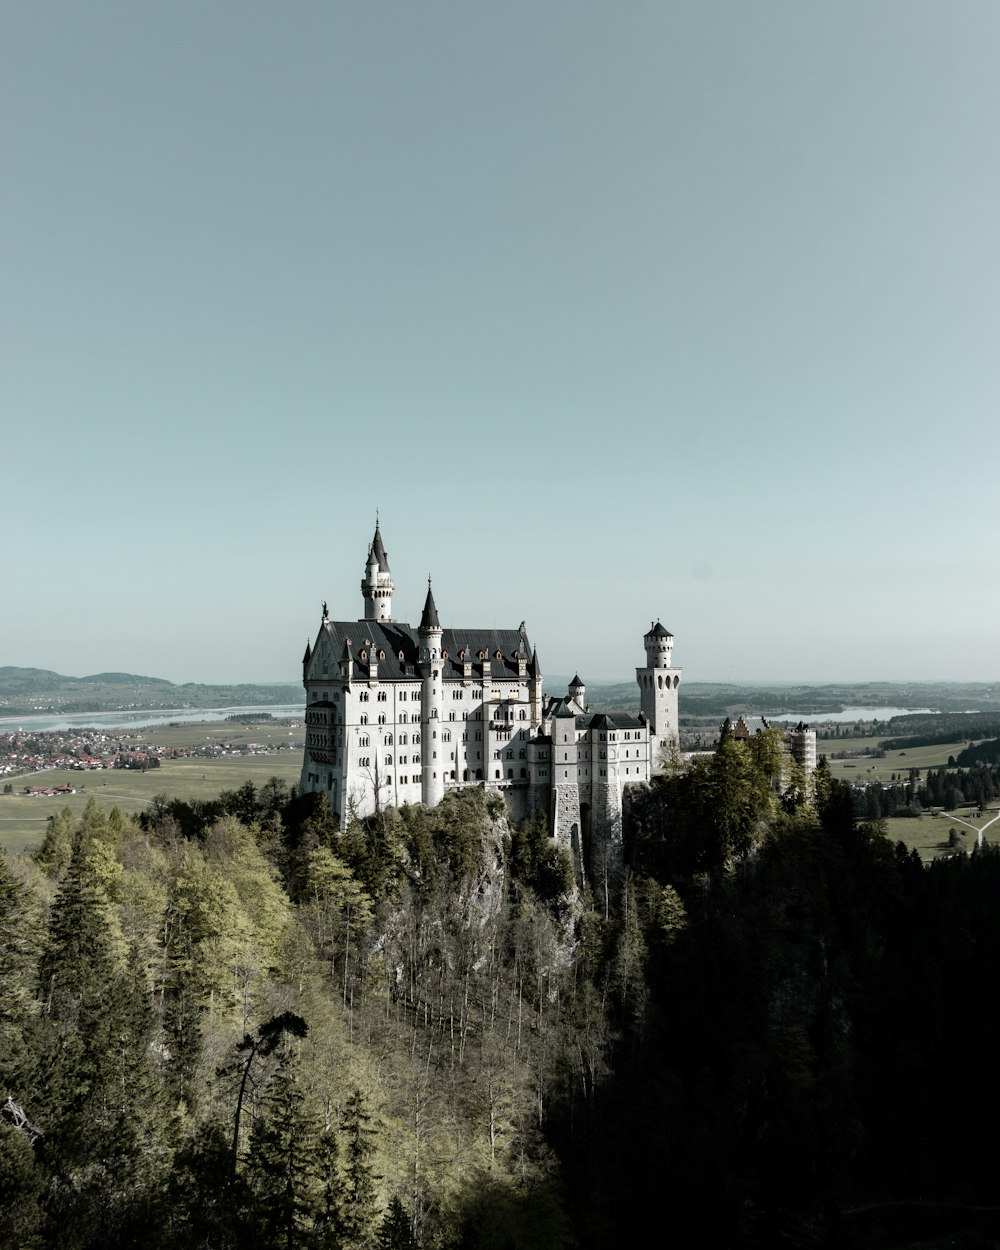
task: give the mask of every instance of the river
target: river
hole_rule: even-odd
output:
[[[304,715],[304,703],[292,705],[247,706],[204,709],[189,708],[139,711],[118,710],[114,711],[72,714],[44,714],[15,717],[0,717],[0,733],[9,733],[17,730],[43,732],[70,732],[86,728],[103,729],[136,729],[168,724],[221,722],[233,716],[266,713],[276,719],[301,719]]]

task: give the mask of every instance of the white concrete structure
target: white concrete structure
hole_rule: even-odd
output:
[[[442,628],[430,584],[417,630],[392,617],[393,583],[378,523],[361,583],[365,617],[355,621],[331,621],[324,602],[319,634],[302,659],[306,695],[306,740],[300,790],[324,793],[344,828],[351,815],[366,816],[382,806],[440,802],[449,789],[476,783],[503,795],[514,818],[545,810],[552,832],[573,854],[577,869],[613,858],[620,848],[623,787],[650,780],[656,743],[676,736],[679,671],[670,666],[671,635],[658,624],[646,636],[647,667],[637,671],[644,711],[640,715],[590,710],[585,703],[586,687],[577,675],[562,698],[543,697],[541,667],[522,623],[516,629]]]
[[[652,624],[644,639],[647,666],[636,669],[636,680],[639,687],[641,711],[650,729],[653,766],[659,765],[663,752],[679,746],[678,692],[682,671],[672,665],[673,635],[658,621]]]

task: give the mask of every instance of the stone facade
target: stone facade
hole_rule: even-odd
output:
[[[513,819],[545,811],[551,833],[572,855],[578,872],[620,856],[623,788],[648,781],[663,745],[676,741],[678,669],[671,667],[672,636],[658,622],[645,637],[647,665],[637,671],[642,709],[639,715],[589,709],[584,683],[576,676],[563,697],[544,696],[541,666],[524,629],[442,628],[430,584],[417,630],[392,618],[393,583],[380,530],[377,524],[361,584],[365,616],[355,621],[331,621],[325,602],[319,632],[303,655],[306,737],[300,791],[323,793],[344,827],[352,815],[366,816],[383,806],[440,802],[449,789],[476,784],[503,795]]]

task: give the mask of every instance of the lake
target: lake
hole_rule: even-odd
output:
[[[276,719],[302,719],[305,709],[303,704],[273,706],[248,706],[207,709],[174,709],[132,712],[121,710],[97,713],[63,714],[40,714],[36,716],[0,717],[0,732],[7,733],[19,730],[42,732],[64,732],[87,728],[131,728],[136,729],[159,725],[183,723],[220,722],[232,716],[266,713]]]

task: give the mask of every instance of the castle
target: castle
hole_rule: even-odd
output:
[[[331,621],[324,602],[319,632],[303,656],[306,736],[300,791],[323,793],[344,828],[349,818],[408,803],[438,804],[449,789],[477,784],[503,796],[513,819],[545,811],[551,833],[572,855],[578,875],[585,864],[597,871],[620,853],[623,789],[648,781],[661,752],[677,745],[679,670],[672,665],[672,635],[657,621],[644,637],[646,664],[636,669],[640,715],[588,708],[584,683],[576,675],[563,697],[545,697],[539,657],[529,642],[524,622],[512,629],[442,628],[430,583],[417,629],[392,616],[393,583],[378,521],[360,582],[365,616],[355,621]]]

